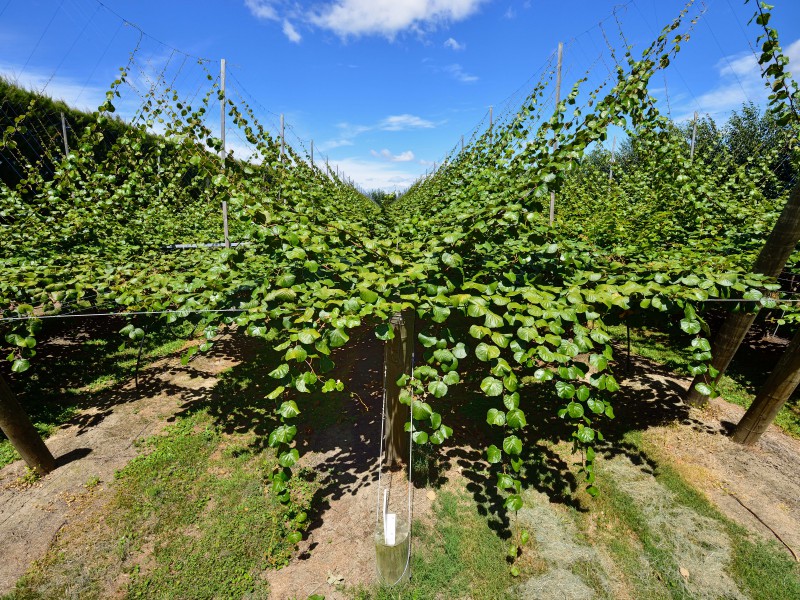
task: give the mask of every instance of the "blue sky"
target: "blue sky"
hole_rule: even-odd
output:
[[[306,1],[269,0],[0,0],[0,74],[81,107],[96,107],[132,51],[136,50],[133,73],[142,84],[162,70],[189,96],[201,85],[205,72],[192,57],[211,59],[205,68],[217,74],[219,58],[227,59],[230,96],[247,100],[267,127],[276,133],[280,114],[285,114],[288,142],[301,151],[315,144],[317,161],[327,159],[364,188],[404,189],[477,128],[487,127],[490,104],[497,119],[518,105],[551,59],[559,41],[565,42],[564,79],[566,87],[590,68],[594,78],[604,78],[613,62],[608,43],[619,50],[624,41],[641,50],[683,8],[684,0],[633,0],[622,4],[597,0],[361,0]],[[675,119],[689,118],[695,110],[722,118],[746,100],[762,103],[765,96],[752,51],[758,31],[747,23],[755,7],[740,0],[708,0],[693,11],[705,10],[675,63],[653,80],[651,92]],[[774,21],[793,64],[800,61],[800,1],[774,0]],[[132,89],[118,111],[130,116],[140,101]],[[229,145],[239,154],[247,152],[243,138],[229,133]],[[147,36],[125,23],[120,17],[138,26]]]

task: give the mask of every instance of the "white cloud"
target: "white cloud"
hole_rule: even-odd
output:
[[[328,151],[336,148],[348,146],[352,146],[353,142],[348,139],[335,139],[333,140],[328,140],[323,142],[317,146],[320,151]]]
[[[283,32],[290,41],[294,43],[299,43],[302,39],[301,35],[297,31],[293,25],[287,20],[283,20]]]
[[[383,158],[392,162],[409,162],[413,161],[415,157],[414,153],[410,150],[395,155],[387,149],[384,149],[379,152],[371,149],[371,154],[376,157]]]
[[[335,172],[338,165],[341,174],[351,179],[366,190],[379,189],[386,191],[404,190],[417,180],[421,174],[405,170],[408,166],[402,166],[384,161],[376,161],[353,158],[346,158],[338,161],[330,160],[330,169]]]
[[[245,0],[245,5],[255,17],[268,20],[279,20],[279,15],[274,5],[277,4],[272,0]]]
[[[403,114],[388,117],[384,119],[378,124],[377,128],[384,131],[399,131],[413,129],[426,129],[435,127],[435,123],[410,114]]]
[[[474,14],[486,0],[337,0],[331,5],[311,12],[309,19],[312,23],[322,28],[330,30],[342,37],[369,35],[381,35],[391,39],[399,33],[407,30],[418,31],[433,29],[439,24],[463,20]]]
[[[452,64],[444,67],[443,70],[456,80],[462,83],[473,83],[478,81],[479,77],[475,75],[466,72],[460,64]]]
[[[466,44],[459,43],[458,41],[451,37],[444,42],[444,46],[455,51],[462,51],[466,49]]]
[[[733,110],[740,108],[742,104],[750,101],[758,103],[765,102],[769,92],[765,86],[756,57],[749,51],[721,58],[715,66],[718,72],[719,79],[715,85],[692,101],[677,102],[673,112],[678,114],[676,120],[684,120],[692,118],[694,110],[711,115],[712,117],[725,116]],[[800,61],[800,38],[784,48],[784,54],[791,60],[787,70],[796,72]]]

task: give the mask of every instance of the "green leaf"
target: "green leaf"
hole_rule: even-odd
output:
[[[520,400],[520,396],[518,392],[513,392],[515,393],[505,395],[503,398],[504,405],[508,410],[512,410],[518,408]]]
[[[695,319],[687,319],[685,318],[680,321],[680,325],[682,330],[689,334],[695,334],[701,331],[702,327],[699,321]]]
[[[484,324],[486,328],[493,329],[498,328],[503,326],[504,322],[502,317],[494,313],[487,311],[485,316],[485,320]]]
[[[420,445],[425,445],[428,441],[428,436],[426,432],[422,431],[414,431],[412,435],[413,442]]]
[[[291,400],[283,402],[277,411],[282,417],[287,418],[292,418],[296,416],[301,413],[295,401]]]
[[[440,398],[446,395],[448,390],[448,386],[442,381],[435,380],[429,383],[428,390],[435,398]]]
[[[290,368],[288,364],[281,364],[267,375],[272,378],[279,379],[284,377],[289,374]]]
[[[16,359],[13,363],[11,368],[12,372],[19,373],[29,370],[30,364],[27,359]]]
[[[285,425],[281,425],[271,432],[268,438],[268,445],[271,447],[276,447],[283,443],[284,444],[288,444],[295,438],[297,431],[297,427],[293,425],[289,426]]]
[[[503,392],[503,382],[493,377],[486,377],[481,383],[480,387],[484,392],[488,396],[492,397],[496,396],[500,396]]]
[[[414,419],[424,420],[429,418],[433,411],[430,405],[422,401],[418,400],[414,400],[412,406],[412,415]]]
[[[368,289],[361,289],[359,294],[361,299],[368,304],[375,304],[379,297],[378,293]]]
[[[501,426],[505,425],[506,421],[506,417],[505,413],[495,408],[490,408],[487,413],[487,423],[491,425]]]
[[[504,451],[508,454],[513,455],[519,455],[522,450],[522,442],[517,436],[511,435],[504,438],[502,446]]]
[[[439,413],[433,412],[430,416],[431,429],[438,429],[441,425],[442,418]]]
[[[477,345],[475,349],[475,353],[478,359],[482,361],[488,361],[500,357],[500,349],[496,346],[488,344],[482,342]]]
[[[576,393],[575,387],[571,384],[566,382],[560,381],[556,381],[556,389],[558,397],[564,399],[569,399],[574,397]]]
[[[420,342],[423,346],[427,348],[435,346],[438,340],[436,337],[428,336],[419,332],[418,337]]]
[[[509,496],[506,500],[504,504],[505,508],[511,511],[519,511],[523,506],[523,500],[519,494],[514,494]]]
[[[497,487],[502,490],[508,489],[510,488],[514,488],[514,478],[507,474],[499,473],[498,476]]]
[[[518,429],[525,427],[527,424],[524,413],[519,409],[513,409],[507,412],[506,421],[511,428]]]
[[[302,330],[298,334],[298,340],[303,344],[312,344],[317,339],[321,337],[320,333],[314,329],[309,329]]]
[[[701,394],[705,396],[711,396],[713,392],[713,388],[709,384],[702,382],[695,385],[695,389]]]
[[[454,371],[449,371],[451,372],[446,373],[443,378],[443,382],[448,385],[454,385],[460,383],[460,377],[458,372]]]
[[[350,340],[349,336],[344,329],[340,328],[336,328],[330,332],[329,336],[331,348],[335,348],[340,347],[346,344]]]
[[[487,449],[487,459],[489,463],[494,464],[498,463],[502,461],[502,454],[501,450],[494,445],[490,445]]]
[[[296,464],[299,459],[299,452],[295,448],[280,454],[278,461],[279,465],[285,468],[289,468]]]
[[[581,385],[576,392],[577,397],[581,402],[585,402],[589,399],[590,395],[590,390],[586,385]]]
[[[570,402],[567,406],[567,412],[571,418],[576,419],[582,417],[584,414],[584,409],[582,404],[574,402]]]
[[[437,323],[442,323],[446,321],[450,314],[450,308],[441,306],[434,306],[433,311],[432,320]]]
[[[289,534],[286,538],[286,542],[290,545],[294,545],[299,543],[302,539],[302,533],[296,531]]]

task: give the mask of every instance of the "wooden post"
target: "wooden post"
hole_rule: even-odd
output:
[[[226,132],[226,90],[225,77],[226,63],[225,59],[221,59],[220,66],[220,101],[221,109],[220,118],[221,136],[220,138],[221,142],[220,157],[222,170],[225,171],[226,149],[226,144],[225,140]],[[225,247],[230,249],[230,243],[228,225],[228,210],[227,201],[223,199],[222,204],[223,230]]]
[[[66,123],[65,116],[63,112],[60,113],[61,118],[62,132],[63,140],[64,144],[65,156],[69,156],[69,150],[67,134],[67,128]]]
[[[311,140],[310,145],[310,153],[311,163],[312,169],[314,166],[314,144],[313,140]]]
[[[405,425],[409,417],[409,408],[399,402],[400,389],[396,382],[404,374],[411,374],[414,343],[414,320],[415,314],[412,309],[401,313],[395,313],[390,320],[390,325],[394,333],[394,338],[386,342],[384,355],[385,365],[386,422],[384,432],[384,445],[386,449],[386,461],[389,465],[407,461],[409,452],[409,435],[405,430]]]
[[[560,101],[561,76],[562,72],[563,42],[559,42],[557,56],[557,67],[556,90],[555,101],[556,99],[556,112],[558,109],[558,105]],[[549,223],[551,227],[554,223],[555,207],[555,192],[551,190],[550,197]]]
[[[698,114],[695,110],[694,115],[691,140],[690,151],[690,161],[693,161],[693,158],[695,150],[696,135],[697,129],[697,124]]]
[[[490,139],[493,140],[493,107],[494,106],[490,105],[489,110],[490,124],[489,128],[490,132]]]
[[[800,331],[798,331],[760,390],[752,404],[736,427],[732,437],[733,441],[747,445],[754,445],[766,431],[784,405],[800,384]]]
[[[461,139],[461,153],[463,153],[464,149],[464,137],[462,134]]]
[[[4,378],[0,375],[0,428],[30,468],[43,476],[56,468],[55,460],[14,395]]]

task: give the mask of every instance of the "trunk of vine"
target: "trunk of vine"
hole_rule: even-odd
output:
[[[732,437],[735,442],[747,445],[752,445],[756,443],[774,420],[780,410],[797,388],[800,383],[800,330],[798,330],[788,347],[765,383],[762,387],[753,403],[735,429]]]
[[[4,378],[0,375],[0,428],[31,469],[42,475],[49,473],[56,468],[55,460],[29,419]]]
[[[404,374],[411,375],[413,349],[414,345],[414,310],[395,314],[389,322],[394,332],[394,338],[386,342],[385,349],[385,375],[384,382],[386,397],[386,419],[384,435],[384,445],[386,449],[386,459],[388,464],[399,464],[407,461],[409,452],[409,436],[404,427],[409,418],[409,408],[400,403],[399,397],[400,389],[396,382]]]
[[[752,268],[753,273],[763,274],[775,278],[781,273],[786,262],[800,239],[800,184],[796,184],[790,193],[789,198],[779,218]],[[725,372],[747,333],[755,318],[757,312],[737,312],[729,315],[713,342],[712,349],[712,366],[719,371],[716,380]],[[695,377],[684,400],[688,404],[699,407],[707,404],[707,397],[699,393],[694,387],[699,383],[709,383],[708,374],[700,374]]]

